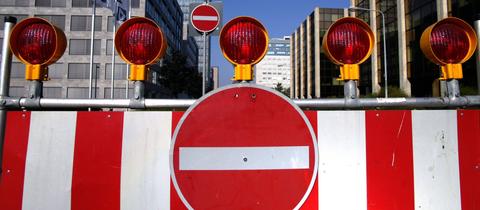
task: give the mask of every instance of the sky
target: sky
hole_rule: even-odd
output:
[[[348,7],[348,0],[223,0],[224,5],[223,12],[223,24],[238,16],[251,16],[259,20],[267,28],[270,38],[281,38],[284,36],[289,36],[314,9],[315,7],[330,8],[343,8]],[[233,76],[233,65],[228,62],[222,55],[219,45],[218,36],[212,36],[211,39],[212,44],[211,53],[211,66],[219,66],[220,76],[220,86],[231,84],[230,78]]]

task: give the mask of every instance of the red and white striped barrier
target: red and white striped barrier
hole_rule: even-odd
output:
[[[170,140],[174,129],[183,112],[39,112],[8,112],[4,152],[3,172],[0,178],[0,210],[28,210],[32,209],[69,210],[100,209],[104,210],[175,209],[185,209],[171,183],[169,161]],[[414,210],[480,210],[480,110],[400,111],[307,111],[306,114],[317,133],[319,152],[318,179],[309,197],[301,209],[340,210]]]

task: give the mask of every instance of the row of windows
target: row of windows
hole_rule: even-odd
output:
[[[69,63],[67,70],[67,79],[89,79],[90,63]],[[49,66],[49,78],[54,79],[60,79],[64,78],[65,74],[65,64],[61,63],[56,63]],[[21,63],[15,62],[11,66],[11,78],[16,78],[20,79],[25,78],[25,65]],[[116,63],[114,71],[114,80],[126,80],[127,76],[128,69],[126,64]],[[111,70],[112,66],[109,62],[105,66],[105,80],[110,80],[112,74]],[[94,66],[98,67],[93,71],[93,78],[99,79],[99,65],[97,62]]]
[[[262,72],[262,75],[287,75],[287,73],[285,72],[277,72],[279,73],[275,72]]]
[[[173,48],[173,50],[179,50],[180,48],[181,27],[180,26],[182,22],[182,16],[180,16],[175,19],[172,18],[172,15],[168,15],[168,8],[152,4],[150,1],[146,1],[146,6],[145,13],[146,11],[146,16],[154,20],[163,30],[167,38],[168,43],[169,47]],[[160,2],[164,5],[163,1]]]
[[[91,31],[91,15],[71,15],[70,31]],[[35,15],[35,17],[43,18],[49,21],[61,29],[65,31],[65,15]],[[102,16],[95,16],[95,26],[94,31],[102,31]],[[107,31],[112,33],[113,29],[114,17],[110,15],[107,19]],[[17,15],[19,14],[8,15],[0,14],[0,19],[3,20],[5,16],[12,16],[16,17],[18,22],[28,17],[28,15]],[[0,20],[0,30],[4,28],[4,22]]]
[[[290,44],[283,44],[273,43],[269,43],[268,47],[269,46],[270,47],[274,46],[272,47],[288,47],[286,48],[290,47]]]
[[[280,78],[265,77],[260,78],[263,80],[278,80],[276,81],[280,80]],[[287,77],[283,77],[282,79],[281,77],[281,80],[285,81],[289,79]]]
[[[275,51],[277,52],[273,51],[268,51],[267,54],[270,55],[290,55],[290,52],[280,51]]]
[[[76,98],[83,99],[88,98],[88,92],[89,88],[87,87],[70,87],[68,88],[67,89],[67,98]],[[114,88],[113,94],[115,99],[116,98],[125,98],[125,88]],[[103,92],[104,94],[104,98],[108,99],[111,98],[111,88],[106,87]],[[99,88],[93,88],[92,92],[93,98],[97,98],[99,94]],[[129,88],[128,93],[129,97],[133,95],[133,89]]]
[[[61,7],[65,8],[67,0],[35,0],[35,4],[33,4],[37,7]],[[22,7],[26,7],[30,6],[29,4],[30,0],[1,0],[0,2],[0,6]],[[91,7],[92,5],[92,0],[71,0],[71,3],[72,7]],[[139,5],[140,1],[138,0],[130,0],[132,8],[139,8]]]
[[[0,30],[3,30],[4,28],[4,17],[7,16],[12,16],[17,18],[17,22],[19,22],[24,19],[28,17],[28,15],[12,14],[7,15],[1,14],[0,15]],[[0,1],[4,1],[2,0],[0,0]]]
[[[72,55],[90,55],[90,49],[91,40],[89,39],[70,39],[69,46],[69,54]],[[100,55],[101,53],[101,40],[99,39],[95,39],[94,42],[94,47],[93,51],[94,55]],[[106,39],[106,55],[112,55],[113,45],[113,41],[112,39],[108,39],[107,41]],[[118,55],[118,53],[115,49],[115,55]]]
[[[44,87],[43,90],[43,97],[46,98],[61,98],[62,87]],[[25,87],[22,87],[14,86],[9,88],[9,96],[16,97],[23,97],[26,95],[26,91]]]
[[[87,87],[67,87],[67,98],[85,99],[89,97],[88,90],[90,89]],[[62,87],[43,87],[43,98],[62,98]],[[25,87],[12,86],[9,90],[9,95],[13,97],[21,97],[25,96],[26,91]],[[114,98],[125,98],[125,88],[114,88]],[[104,98],[111,98],[111,88],[106,87],[108,88],[104,88]],[[93,88],[92,90],[93,98],[97,98],[99,92],[99,88]],[[129,88],[128,93],[129,97],[133,95],[133,89]]]

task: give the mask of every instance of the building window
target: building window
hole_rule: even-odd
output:
[[[72,7],[91,7],[92,5],[92,1],[90,0],[72,0]],[[131,0],[131,4],[132,8],[139,8],[140,0]],[[97,3],[97,7],[99,6]],[[60,0],[59,0],[57,1],[62,1]],[[62,0],[64,1],[66,0]]]
[[[69,63],[68,66],[68,79],[89,79],[90,77],[90,64],[88,63]],[[97,62],[94,66],[95,67],[93,70],[93,77],[91,78],[97,78],[98,80],[98,68],[95,68],[99,66]]]
[[[90,53],[90,39],[71,39],[70,41],[69,50],[69,54],[72,55],[89,55]],[[94,42],[94,55],[100,55],[101,44],[101,40],[99,39],[95,39]]]
[[[122,98],[126,98],[125,93],[125,88],[114,88],[114,92],[113,94],[116,99]],[[104,98],[109,99],[111,98],[111,88],[105,88],[104,91]],[[133,95],[133,89],[129,87],[128,92],[129,97],[132,97]]]
[[[24,87],[21,87],[13,86],[9,88],[9,96],[14,97],[23,97],[25,93],[25,91],[26,91]]]
[[[88,92],[89,88],[87,87],[71,87],[67,88],[67,98],[71,98],[84,99],[89,98],[89,96]],[[98,88],[92,88],[92,93],[92,97],[97,95],[98,91]]]
[[[61,98],[62,92],[62,88],[60,87],[44,87],[43,90],[43,97],[46,98]]]
[[[140,6],[140,0],[131,0],[131,7],[134,8],[139,8]]]
[[[106,55],[112,55],[112,47],[113,47],[112,45],[113,41],[112,39],[108,39],[107,41],[106,50]],[[118,53],[115,49],[115,55],[118,55]]]
[[[48,67],[49,69],[48,74],[49,78],[54,79],[60,79],[64,78],[65,72],[65,64],[63,63],[54,63]]]
[[[113,16],[109,16],[107,19],[107,30],[108,32],[112,32],[113,30],[114,17]],[[119,26],[115,20],[116,25],[116,29],[118,29]]]
[[[28,15],[24,15],[10,14],[0,14],[0,30],[3,30],[4,28],[4,17],[8,16],[12,16],[17,18],[17,23],[24,19],[28,17]],[[2,2],[4,1],[2,0],[0,0],[0,2]],[[2,6],[1,3],[0,4],[0,6]]]
[[[92,0],[72,0],[72,7],[91,7],[92,5]]]
[[[0,2],[0,6],[4,6],[19,7],[28,7],[29,5],[29,0],[1,0]],[[2,20],[3,22],[3,19]]]
[[[25,65],[23,63],[17,62],[13,62],[11,66],[11,78],[25,78]]]
[[[65,30],[65,16],[63,15],[36,15],[36,17],[42,18],[47,20],[51,22],[53,24],[59,28],[63,30]]]
[[[40,7],[63,7],[63,9],[66,5],[66,0],[36,0],[35,2],[35,6]]]
[[[126,80],[127,76],[127,65],[125,64],[121,64],[117,63],[115,64],[114,73],[114,80]],[[105,79],[107,80],[111,80],[112,70],[111,72],[112,65],[110,64],[106,64],[105,67]]]
[[[71,31],[91,31],[91,16],[72,16],[71,19]],[[95,19],[95,31],[101,31],[102,29],[102,20],[101,16],[96,16]]]

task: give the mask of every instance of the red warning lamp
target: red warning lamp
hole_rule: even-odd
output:
[[[358,18],[346,17],[338,20],[331,25],[323,39],[323,48],[328,58],[337,65],[341,65],[340,68],[341,74],[339,80],[359,80],[359,64],[363,63],[371,54],[374,44],[374,35],[368,24]]]
[[[18,59],[26,65],[26,72],[25,76],[26,80],[48,80],[48,65],[49,65],[57,61],[63,54],[66,48],[66,39],[62,30],[45,20],[40,18],[28,18],[17,24],[12,30],[10,46],[13,53]]]
[[[251,81],[253,77],[252,66],[259,62],[266,55],[268,48],[268,40],[269,42],[268,34],[264,26],[257,20],[251,17],[241,16],[229,21],[222,29],[220,33],[220,47],[225,58],[235,66],[235,73],[234,80],[239,81]]]
[[[421,37],[421,49],[428,59],[441,66],[442,74],[441,80],[452,79],[459,79],[463,78],[462,68],[461,64],[468,60],[474,54],[477,44],[477,40],[475,32],[471,26],[463,20],[454,17],[450,17],[439,21],[436,23],[428,27],[423,33]]]
[[[149,19],[141,17],[136,17],[128,20],[121,25],[116,34],[115,39],[115,46],[121,58],[131,65],[131,70],[129,79],[133,81],[142,81],[147,77],[145,76],[148,66],[156,62],[165,54],[167,46],[166,40],[161,29],[156,23]]]

